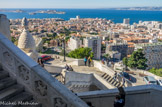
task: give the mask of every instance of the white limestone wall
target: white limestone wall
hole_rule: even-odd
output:
[[[10,40],[11,40],[10,29],[10,24],[9,20],[8,20],[6,15],[2,14],[0,14],[0,33],[1,33],[5,36]]]
[[[153,85],[147,85],[143,86],[130,87],[123,89],[126,91],[126,95],[125,106],[123,107],[161,107],[162,103],[161,99],[162,97],[162,88],[161,86]],[[78,96],[85,101],[91,103],[93,107],[114,107],[113,104],[114,104],[115,96],[119,94],[119,93],[118,89],[112,89],[108,90],[103,90],[90,92],[86,92],[78,93]]]
[[[92,74],[88,74],[73,72],[66,72],[65,77],[65,83],[67,83],[72,81],[85,82],[91,83],[92,81]]]
[[[70,50],[74,50],[80,47],[81,43],[81,41],[77,38],[73,37],[75,38],[71,37],[70,40],[69,44],[68,45],[68,46]]]
[[[64,68],[65,67],[61,67],[50,65],[45,64],[44,68],[50,73],[61,73]]]
[[[114,71],[106,66],[107,65],[103,65],[101,62],[93,60],[94,66],[95,67],[99,69],[99,70],[108,74],[111,76],[115,75],[114,74]]]
[[[84,66],[84,60],[82,59],[76,59],[70,64],[80,66]]]
[[[106,90],[111,88],[115,88],[115,87],[106,82],[106,81],[99,76],[95,74],[88,74],[73,72],[65,72],[64,76],[65,74],[65,84],[68,84],[73,82],[74,83],[78,82],[81,83],[81,82],[85,84],[85,83],[92,84],[96,85],[96,86],[102,90]]]
[[[93,74],[94,78],[93,79],[93,83],[97,86],[101,88],[103,90],[111,89],[116,88],[116,87],[110,84],[102,78],[99,76],[95,74]]]

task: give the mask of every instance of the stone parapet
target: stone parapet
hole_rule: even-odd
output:
[[[2,67],[7,73],[8,71],[10,75],[17,80],[18,83],[23,85],[25,88],[25,90],[33,94],[34,99],[43,105],[43,107],[88,107],[87,104],[74,94],[70,91],[64,86],[54,78],[43,68],[39,65],[33,60],[29,57],[17,47],[10,41],[4,36],[1,33],[0,36],[0,62],[2,66]]]

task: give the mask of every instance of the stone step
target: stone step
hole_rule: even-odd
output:
[[[8,78],[5,78],[1,80],[0,81],[0,90],[4,89],[14,84],[16,84],[16,80],[15,80],[11,78],[7,77]]]
[[[113,86],[115,81],[115,80],[114,79],[110,82]]]
[[[107,75],[103,78],[106,79],[108,79],[106,78],[110,75]]]
[[[102,77],[104,78],[108,75],[106,74]]]
[[[101,77],[103,78],[107,75],[106,74]]]
[[[8,107],[19,107],[22,106],[22,105],[25,106],[25,104],[22,103],[28,102],[33,99],[33,96],[27,92],[21,92],[21,93],[19,93],[19,94],[7,100],[7,102],[16,102],[17,105],[8,106]],[[27,105],[26,106],[27,106]]]
[[[17,85],[13,85],[7,88],[0,91],[0,101],[4,101],[16,95],[24,90],[23,87],[23,86],[16,84]]]
[[[6,71],[1,71],[0,74],[0,80],[4,79],[5,78],[9,77],[9,73],[5,72]]]
[[[107,74],[105,73],[101,76],[103,77]]]
[[[118,82],[116,81],[115,80],[114,86],[117,86]]]
[[[33,99],[33,100],[28,101],[32,103],[33,101],[35,104],[38,103],[38,105],[24,106],[19,106],[22,107],[43,107],[42,104],[39,103]]]
[[[113,79],[114,78],[110,78],[108,82],[110,83]]]
[[[29,101],[33,99],[33,97],[30,93],[26,92],[22,92],[17,95],[13,97],[8,99],[7,101],[13,102],[16,101],[14,102],[20,101],[24,101],[22,102],[27,101]]]
[[[120,87],[121,85],[119,82],[116,86],[116,87]]]
[[[110,75],[107,79],[107,82],[111,77]]]

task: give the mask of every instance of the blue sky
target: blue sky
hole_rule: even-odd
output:
[[[141,6],[139,7],[146,6],[162,6],[162,0],[0,0],[0,8],[104,8],[121,7],[134,7]]]

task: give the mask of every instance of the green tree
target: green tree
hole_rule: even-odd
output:
[[[69,36],[71,33],[69,29],[68,31],[68,29],[64,27],[64,32],[65,36]]]
[[[126,67],[127,70],[128,62],[128,58],[126,57],[124,57],[122,61],[123,61],[123,63]]]
[[[16,45],[18,45],[18,39],[15,37],[11,37],[11,41]]]
[[[162,68],[158,69],[153,68],[148,71],[154,74],[162,77]]]
[[[101,50],[104,51],[105,51],[106,47],[106,45],[104,44],[101,45]]]
[[[143,52],[142,51],[144,50],[141,49],[136,50],[138,51],[134,51],[128,61],[128,66],[132,68],[136,68],[145,70],[147,66],[146,61],[147,63],[147,60],[144,56]]]
[[[70,36],[66,36],[65,39],[66,43],[70,38]]]
[[[111,57],[109,54],[104,54],[103,57],[109,60]]]
[[[70,52],[68,55],[69,57],[76,58],[80,58],[89,57],[89,55],[92,59],[94,56],[94,55],[91,48],[85,47],[87,48],[81,48],[75,49],[75,50]]]
[[[15,41],[15,37],[11,37],[11,40],[14,44]]]

